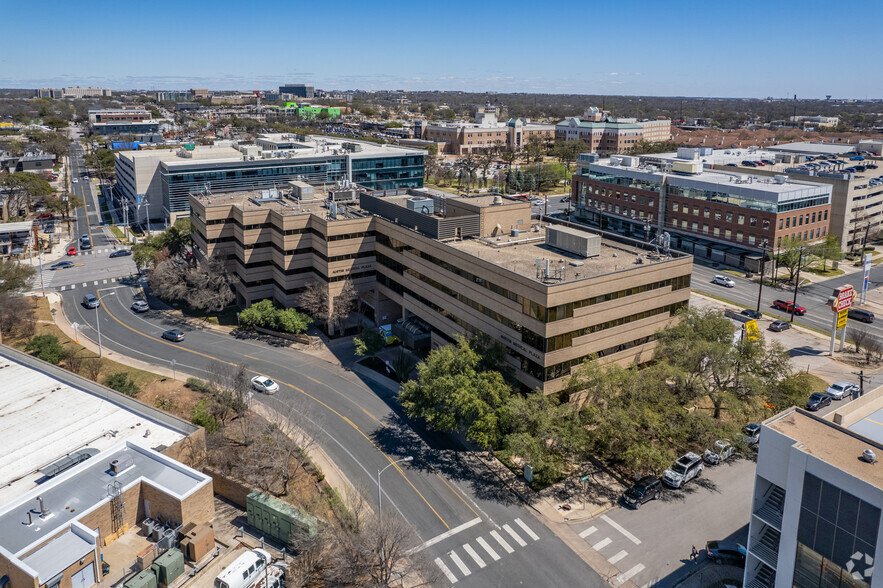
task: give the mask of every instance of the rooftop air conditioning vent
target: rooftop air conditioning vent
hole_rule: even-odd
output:
[[[875,452],[871,449],[866,449],[862,454],[861,459],[868,463],[876,463],[876,456]]]

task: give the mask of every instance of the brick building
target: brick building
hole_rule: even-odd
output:
[[[443,145],[442,152],[459,155],[475,152],[495,145],[520,149],[532,140],[552,141],[555,137],[555,125],[531,123],[529,119],[510,119],[504,123],[496,120],[501,111],[496,107],[488,105],[477,109],[475,123],[427,123],[421,120],[414,120],[414,138]]]
[[[595,107],[590,107],[582,117],[571,117],[555,125],[555,138],[565,140],[582,140],[587,145],[587,151],[601,154],[626,153],[642,140],[648,142],[663,142],[671,139],[671,120],[662,119],[639,121],[634,118],[615,118]]]

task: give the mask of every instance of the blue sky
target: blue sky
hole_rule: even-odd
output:
[[[471,2],[458,0],[290,1],[179,0],[43,1],[36,11],[30,2],[7,0],[1,3],[5,23],[0,58],[0,87],[97,85],[120,89],[271,89],[288,82],[310,83],[324,89],[383,89],[754,97],[773,96],[883,98],[883,74],[876,48],[883,24],[883,2],[877,0],[840,6],[840,2],[808,0],[714,0],[546,1]]]

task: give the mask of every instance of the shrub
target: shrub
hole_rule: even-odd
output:
[[[209,411],[209,406],[210,400],[206,398],[202,398],[193,408],[191,414],[191,423],[201,426],[210,434],[217,432],[220,428],[220,425],[215,417]]]
[[[354,338],[355,350],[356,355],[361,356],[372,356],[381,351],[385,345],[386,342],[384,338],[376,328],[365,328],[358,337]]]
[[[189,377],[186,382],[185,386],[196,391],[204,394],[208,394],[212,392],[212,388],[211,385],[197,378]]]
[[[140,389],[130,375],[127,372],[121,371],[119,372],[111,373],[106,378],[104,384],[113,389],[128,396],[134,397],[140,393]]]
[[[258,302],[243,310],[239,316],[239,322],[242,327],[249,328],[261,327],[287,333],[298,334],[305,332],[312,322],[309,317],[292,309],[282,309],[276,308],[272,300],[267,299]]]
[[[25,351],[37,356],[38,358],[53,364],[59,364],[65,356],[65,351],[63,347],[56,336],[49,334],[43,334],[32,337],[28,342],[25,348]]]

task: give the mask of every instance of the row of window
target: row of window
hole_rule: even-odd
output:
[[[246,270],[256,269],[261,267],[272,266],[277,267],[279,271],[287,275],[291,275],[311,270],[312,265],[300,268],[281,269],[273,260],[267,260],[247,263],[243,260],[233,254],[227,258],[235,258],[242,267]],[[308,248],[303,250],[295,250],[299,253],[311,253],[329,263],[370,257],[374,257],[375,253],[371,251],[329,257]]]
[[[375,231],[371,230],[367,231],[341,234],[335,235],[327,235],[313,227],[306,227],[282,230],[275,224],[271,222],[244,225],[234,218],[225,217],[220,219],[214,219],[206,221],[206,225],[232,224],[238,227],[244,231],[259,229],[271,229],[285,236],[301,234],[308,234],[316,236],[326,241],[331,242],[340,240],[360,238],[375,236]]]
[[[808,213],[804,215],[798,215],[779,219],[778,228],[782,230],[784,221],[784,229],[801,226],[805,224],[813,224],[817,222],[817,213],[813,212],[812,214]],[[818,222],[827,221],[828,219],[828,210],[818,211]]]
[[[246,281],[244,277],[239,276],[240,282],[247,288],[269,285],[274,285],[279,291],[283,292],[287,295],[292,295],[304,291],[304,287],[287,289],[273,279],[256,280],[250,282]],[[330,278],[313,268],[309,268],[316,276],[325,282],[330,283],[342,281],[349,279],[355,280],[363,278],[374,277],[375,273],[373,270],[332,277]]]

